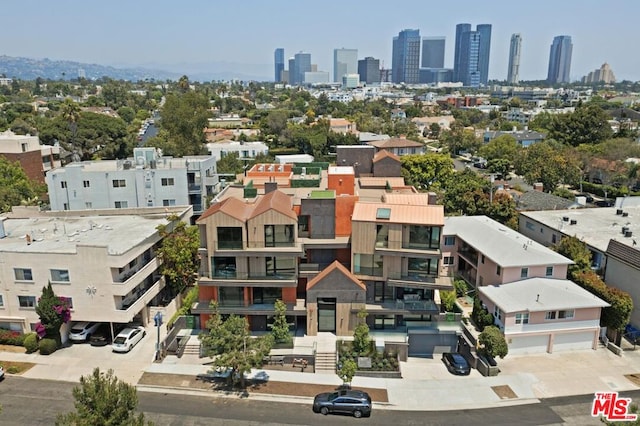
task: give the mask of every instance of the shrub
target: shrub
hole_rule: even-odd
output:
[[[39,347],[37,334],[34,332],[27,334],[25,338],[24,339],[24,346],[26,349],[27,353],[32,353],[37,351]]]
[[[39,342],[39,350],[41,355],[48,355],[56,351],[57,347],[57,344],[55,339],[45,338]]]
[[[441,302],[441,306],[444,312],[452,312],[454,309],[456,298],[456,293],[453,291],[445,291],[441,290],[440,293]]]
[[[478,341],[481,346],[479,350],[481,355],[488,355],[492,357],[500,356],[498,357],[503,358],[508,354],[508,346],[503,335],[497,327],[493,326],[487,326],[479,336]]]
[[[12,345],[17,346],[23,346],[24,342],[25,335],[17,331],[15,331],[0,329],[0,344]]]
[[[493,325],[494,320],[493,316],[488,312],[486,308],[483,307],[477,295],[474,299],[474,304],[472,313],[471,318],[475,324],[477,328],[481,331],[487,326]]]
[[[174,323],[179,316],[187,315],[190,313],[190,309],[193,305],[198,299],[198,286],[196,285],[190,289],[185,297],[184,297],[182,305],[174,314],[167,323],[167,329],[170,330],[173,326]]]
[[[458,279],[453,282],[453,286],[458,297],[465,297],[468,290],[468,287],[467,282],[461,279]]]
[[[11,366],[7,368],[6,372],[10,374],[19,374],[20,372],[20,368],[16,366]]]

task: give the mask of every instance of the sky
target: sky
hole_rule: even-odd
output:
[[[637,49],[637,21],[640,14],[640,0],[610,2],[591,0],[483,1],[456,0],[452,1],[404,0],[400,2],[372,0],[365,1],[253,0],[234,1],[210,0],[121,0],[99,1],[75,0],[3,0],[1,10],[3,41],[0,45],[0,55],[67,60],[120,67],[141,66],[179,72],[230,71],[273,78],[273,52],[276,47],[285,48],[285,59],[301,51],[308,52],[320,71],[333,72],[333,49],[338,48],[356,48],[359,60],[369,55],[379,59],[387,69],[391,66],[392,38],[404,29],[419,29],[421,37],[446,36],[445,67],[452,67],[456,23],[492,24],[491,53],[489,79],[506,79],[510,36],[514,33],[522,34],[521,80],[546,80],[550,45],[555,35],[571,35],[573,43],[571,78],[576,80],[608,62],[618,80],[640,81],[640,56]]]

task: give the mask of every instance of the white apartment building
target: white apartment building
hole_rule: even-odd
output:
[[[180,158],[164,157],[153,147],[134,148],[134,158],[125,160],[109,160],[72,163],[60,169],[53,170],[45,175],[52,210],[75,210],[148,207],[192,205],[195,217],[199,215],[206,209],[206,198],[219,190],[215,167],[216,158],[212,156],[192,156]]]
[[[83,212],[41,212],[34,208],[14,208],[13,212],[0,218],[0,283],[0,327],[23,332],[31,331],[39,320],[35,307],[44,287],[50,282],[56,295],[67,298],[72,310],[72,320],[121,323],[138,321],[146,325],[149,319],[150,306],[157,306],[164,297],[165,282],[159,271],[160,263],[156,255],[162,241],[156,226],[163,224],[171,226],[168,216],[175,213],[180,221],[189,222],[193,211],[189,205],[167,208],[133,209],[95,211],[88,215]]]
[[[207,144],[207,149],[212,156],[216,158],[216,161],[228,154],[233,153],[237,153],[240,159],[252,159],[261,154],[268,154],[269,149],[266,143],[261,141],[250,142],[234,141],[224,141],[222,142],[213,142]]]

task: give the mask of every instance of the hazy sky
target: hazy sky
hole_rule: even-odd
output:
[[[486,1],[442,0],[363,1],[257,0],[222,1],[218,0],[112,0],[108,1],[66,0],[3,0],[0,11],[3,40],[0,44],[0,54],[38,58],[62,59],[116,66],[140,66],[189,64],[189,70],[219,62],[217,71],[228,69],[240,72],[243,63],[250,72],[273,79],[273,50],[283,46],[286,58],[300,51],[309,52],[320,70],[332,73],[333,48],[358,48],[358,57],[372,56],[381,60],[388,69],[391,65],[392,38],[405,28],[419,29],[421,36],[446,36],[445,67],[452,67],[455,24],[493,24],[489,79],[506,79],[509,42],[512,33],[522,33],[521,80],[546,79],[550,45],[555,35],[571,35],[573,43],[572,79],[578,79],[608,61],[618,80],[640,80],[640,64],[638,28],[640,0],[620,0],[616,2],[589,0]]]

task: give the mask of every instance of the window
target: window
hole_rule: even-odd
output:
[[[553,266],[547,266],[546,269],[545,276],[549,277],[553,276]]]
[[[481,256],[481,263],[484,264],[485,262],[485,257],[483,253]]]
[[[161,186],[174,186],[174,178],[161,178]]]
[[[294,225],[264,225],[264,235],[265,247],[290,247],[294,245]]]
[[[572,319],[574,316],[574,310],[561,310],[563,311],[558,311],[558,319]]]
[[[376,219],[390,219],[391,209],[387,208],[378,208],[376,214]]]
[[[528,324],[529,322],[529,313],[519,313],[515,315],[515,323],[518,324]]]
[[[92,209],[92,202],[85,202],[85,208],[88,209]]]
[[[71,297],[60,296],[59,298],[66,303],[69,308],[69,309],[73,309],[73,301]]]
[[[436,259],[431,259],[413,258],[409,257],[408,260],[408,273],[409,277],[419,278],[424,277],[431,275],[437,275],[438,269],[438,263]]]
[[[231,278],[236,278],[236,257],[226,257],[214,256],[211,261],[212,263],[213,277]]]
[[[22,152],[27,152],[28,148],[28,143],[21,143],[21,146]]]
[[[114,206],[115,204],[115,208],[127,208],[128,206],[128,201],[115,201]]]
[[[552,320],[556,319],[556,311],[547,311],[545,315],[545,320]]]
[[[163,206],[175,206],[176,204],[176,200],[174,199],[164,199],[163,202]]]
[[[295,274],[296,270],[297,258],[289,257],[265,257],[265,263],[266,275],[270,277],[275,277],[278,279],[291,279]]]
[[[56,282],[70,282],[69,274],[69,270],[56,269],[52,269],[50,270],[51,276],[51,281]]]
[[[557,242],[557,238],[556,234],[552,234],[552,244],[556,244]]]
[[[444,245],[447,246],[451,246],[455,245],[455,236],[445,236],[444,239]]]
[[[83,183],[83,187],[85,188],[89,188],[90,186],[90,181],[88,180],[84,180]]]
[[[528,276],[528,268],[522,268],[521,271],[521,278],[527,278]]]
[[[500,276],[501,274],[501,269],[500,265],[497,265],[496,268],[496,275]]]
[[[138,260],[139,259],[135,258],[134,259],[130,261],[128,265],[130,269],[131,268],[132,268],[136,266],[138,262]]]
[[[503,314],[499,307],[497,306],[495,306],[494,309],[494,317],[499,320],[501,321],[502,319]]]
[[[35,308],[36,304],[36,297],[34,296],[18,296],[19,306],[22,308]]]
[[[528,221],[526,221],[525,225],[526,229],[531,230],[533,231],[535,228],[533,223]]]
[[[33,279],[32,270],[28,268],[14,268],[14,275],[16,280],[19,281],[33,281]]]
[[[66,189],[67,187],[67,183],[68,182],[64,181],[59,182],[61,183],[61,187],[62,189]]]
[[[378,224],[377,226],[376,224],[376,247],[380,248],[384,248],[388,247],[388,238],[389,226],[385,224],[386,225],[382,225]]]
[[[242,227],[218,227],[217,230],[218,245],[217,249],[243,249],[242,231]]]
[[[454,263],[454,257],[452,256],[447,256],[443,257],[443,264],[446,265],[453,265]]]
[[[356,253],[353,255],[354,263],[354,273],[358,274],[374,276],[383,276],[383,259],[381,255],[377,254],[364,254]]]
[[[126,187],[126,181],[123,179],[116,179],[112,180],[112,185],[115,189],[116,188]]]
[[[4,306],[4,302],[3,297],[4,296],[0,295],[0,308],[3,308]]]
[[[408,244],[403,242],[403,248],[417,249],[421,250],[432,249],[440,249],[440,236],[441,228],[421,225],[409,225],[409,239]]]

